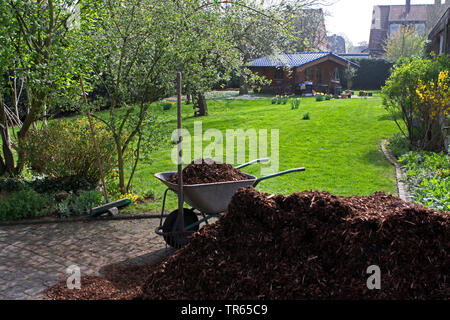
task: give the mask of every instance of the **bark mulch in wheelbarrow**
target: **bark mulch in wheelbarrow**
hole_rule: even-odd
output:
[[[182,170],[183,180],[183,184],[189,185],[198,184],[219,182],[236,181],[249,179],[246,175],[229,164],[215,162],[211,159],[200,159],[192,162]],[[174,173],[169,177],[168,181],[175,184],[178,184],[178,174]]]
[[[262,194],[250,187],[239,189],[232,199],[227,213],[215,223],[204,227],[194,236],[190,244],[178,251],[170,258],[158,266],[152,266],[139,275],[116,270],[104,279],[97,279],[98,284],[82,288],[83,294],[72,295],[72,290],[64,290],[65,282],[47,290],[53,299],[78,298],[93,298],[116,299],[127,298],[150,299],[450,299],[448,272],[450,268],[449,252],[450,240],[450,221],[449,212],[436,212],[380,192],[368,197],[336,197],[325,192],[309,191],[286,196]],[[372,264],[381,268],[381,290],[368,290],[366,283],[371,274],[367,274],[367,269]]]

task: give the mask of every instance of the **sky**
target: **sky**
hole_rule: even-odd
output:
[[[356,45],[363,41],[369,42],[369,37],[372,17],[373,5],[394,5],[405,4],[405,0],[331,0],[335,2],[332,6],[323,7],[327,14],[326,19],[326,27],[328,35],[344,33],[354,45]],[[435,0],[411,0],[411,4],[433,4]]]

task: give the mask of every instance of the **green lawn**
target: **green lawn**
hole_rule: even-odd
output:
[[[376,97],[369,99],[348,99],[317,102],[312,98],[303,98],[299,109],[291,110],[290,105],[272,105],[270,99],[244,100],[208,100],[209,116],[201,118],[193,118],[192,106],[183,105],[183,126],[193,134],[193,122],[202,120],[203,132],[211,128],[221,130],[225,136],[225,129],[279,129],[279,156],[280,170],[298,167],[307,167],[305,172],[292,174],[261,182],[256,188],[264,192],[288,194],[305,190],[324,190],[337,195],[369,195],[376,191],[383,191],[395,194],[395,170],[384,157],[380,150],[380,142],[399,130],[383,108],[381,98]],[[165,171],[176,171],[176,165],[171,162],[171,151],[175,144],[153,153],[151,162],[141,162],[136,173],[133,187],[135,192],[142,193],[152,190],[157,197],[161,198],[165,187],[160,181],[153,177],[153,173]],[[162,200],[131,207],[125,211],[160,211]],[[167,124],[170,130],[176,129],[176,110],[173,108],[165,113],[170,119]],[[259,165],[255,165],[242,170],[260,177]],[[176,207],[176,196],[171,192],[168,201],[169,210]],[[303,112],[309,112],[310,120],[302,120]],[[203,147],[209,144],[204,142]]]

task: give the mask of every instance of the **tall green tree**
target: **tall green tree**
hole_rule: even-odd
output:
[[[1,104],[2,146],[3,157],[0,156],[0,175],[7,173],[14,175],[20,173],[24,165],[24,154],[20,146],[30,127],[45,110],[47,100],[57,91],[64,92],[73,85],[71,65],[73,51],[67,50],[72,39],[72,34],[75,30],[72,26],[74,14],[78,4],[78,0],[53,0],[39,1],[5,0],[0,3],[0,40],[2,44],[1,66],[2,78],[0,94],[16,94],[16,92],[8,92],[8,86],[4,80],[9,78],[11,73],[25,80],[29,109],[26,113],[23,122],[17,130],[17,140],[12,142],[8,132],[10,124],[5,115],[6,110]],[[14,159],[12,149],[16,149],[18,158]]]
[[[422,35],[415,31],[413,27],[408,27],[404,26],[406,27],[401,27],[399,31],[394,33],[387,38],[384,48],[386,57],[389,61],[394,62],[402,58],[419,57],[417,58],[424,57],[425,51],[425,46],[427,39],[424,35]]]

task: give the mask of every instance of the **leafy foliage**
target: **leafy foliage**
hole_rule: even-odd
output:
[[[0,201],[0,220],[15,220],[27,218],[33,218],[38,217],[47,212],[47,210],[52,206],[53,197],[47,194],[40,194],[30,188],[24,188],[14,193],[5,200]]]
[[[399,162],[404,168],[406,173],[408,183],[411,189],[411,192],[415,202],[421,203],[426,206],[439,210],[450,211],[450,156],[443,153],[421,152],[422,153],[413,152],[409,152],[400,157]]]
[[[353,78],[352,85],[353,88],[368,90],[380,89],[384,85],[386,80],[390,74],[390,70],[394,64],[384,59],[370,58],[368,59],[354,59],[350,61],[352,61],[360,66]],[[341,83],[344,88],[350,88],[344,76],[345,69],[341,69],[340,72]]]
[[[95,185],[91,183],[84,177],[74,176],[70,177],[58,178],[50,177],[34,177],[34,180],[28,181],[23,179],[15,178],[0,178],[0,191],[9,192],[13,192],[21,190],[28,187],[39,193],[55,193],[60,191],[73,192],[80,190],[91,190],[95,188]]]
[[[448,90],[443,90],[449,86],[449,79],[446,72],[450,69],[450,59],[445,54],[431,59],[426,59],[414,58],[402,60],[394,67],[391,75],[382,90],[383,102],[387,110],[392,116],[403,135],[408,138],[412,145],[420,150],[439,151],[443,149],[443,137],[439,119],[449,113],[450,107],[448,103]]]
[[[62,120],[49,123],[48,127],[45,127],[39,130],[31,130],[23,146],[26,155],[26,159],[33,171],[45,174],[55,178],[78,179],[86,179],[89,183],[94,184],[98,183],[100,177],[95,150],[88,121],[84,117],[72,121]],[[115,162],[114,153],[114,143],[110,134],[102,123],[95,123],[95,132],[102,162],[103,169],[106,174],[111,172]]]
[[[102,193],[94,190],[92,190],[83,192],[77,196],[78,195],[73,195],[63,201],[57,205],[57,211],[60,216],[66,217],[75,215],[79,215],[88,214],[91,208],[101,205],[103,202],[103,198]]]
[[[425,36],[420,34],[414,30],[414,27],[401,27],[399,31],[392,34],[388,38],[384,47],[385,52],[387,57],[391,62],[395,62],[402,58],[419,57],[423,57],[425,52],[425,46],[427,39]]]
[[[403,135],[400,133],[396,133],[396,134],[392,136],[389,140],[389,146],[391,150],[397,158],[398,158],[404,154],[408,153],[408,152],[413,150],[413,148],[411,144],[407,138]]]
[[[290,98],[291,109],[298,109],[301,101],[300,98],[292,98],[291,100]]]

